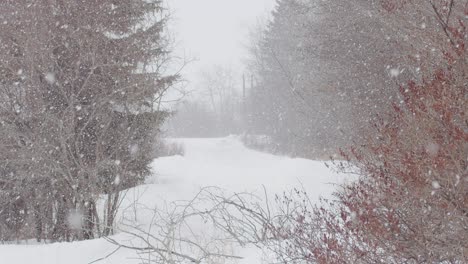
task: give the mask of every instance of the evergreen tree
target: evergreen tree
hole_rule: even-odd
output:
[[[163,32],[166,22],[161,1],[120,0],[52,1],[24,1],[1,1],[0,6],[0,68],[1,104],[0,115],[2,139],[0,143],[1,195],[7,198],[1,200],[12,209],[3,210],[0,220],[2,230],[7,230],[12,220],[15,225],[16,236],[32,236],[25,226],[34,226],[36,239],[68,240],[92,238],[96,234],[106,235],[110,233],[122,189],[133,186],[142,180],[149,172],[151,145],[165,114],[154,109],[153,104],[173,82],[177,81],[177,76],[164,75],[163,70],[169,58],[166,39]],[[101,228],[96,208],[96,200],[103,194],[107,195],[106,215]],[[16,210],[23,213],[14,219],[8,215],[17,214]]]

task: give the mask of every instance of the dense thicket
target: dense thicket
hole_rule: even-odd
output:
[[[97,235],[110,233],[122,189],[136,185],[149,171],[150,155],[153,141],[165,114],[154,109],[153,103],[178,77],[162,75],[169,57],[163,31],[166,21],[160,1],[121,0],[53,1],[6,0],[0,2],[0,204],[0,240],[32,238],[58,240],[87,239]],[[97,212],[96,202],[103,194],[107,197],[103,216]]]
[[[422,68],[441,60],[440,54],[441,46],[435,40],[445,35],[443,30],[438,27],[436,18],[432,16],[430,4],[425,2],[407,9],[404,13],[392,16],[385,10],[393,7],[389,4],[384,6],[380,0],[367,1],[361,0],[340,1],[280,0],[278,4],[271,23],[251,49],[250,69],[255,73],[255,87],[249,93],[250,102],[249,121],[251,133],[270,135],[281,149],[290,153],[315,157],[333,154],[339,148],[362,140],[363,128],[367,127],[375,115],[390,110],[392,103],[400,101],[395,82],[411,79],[420,80],[422,76]],[[427,38],[429,31],[433,35]]]

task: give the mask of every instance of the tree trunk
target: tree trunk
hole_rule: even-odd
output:
[[[89,201],[84,203],[83,209],[84,213],[83,218],[83,238],[86,240],[94,238],[94,234],[93,233],[95,220],[94,219],[94,201]]]
[[[118,191],[113,194],[108,194],[107,209],[107,214],[106,225],[104,230],[103,235],[106,236],[113,234],[113,227],[119,199],[119,193]]]

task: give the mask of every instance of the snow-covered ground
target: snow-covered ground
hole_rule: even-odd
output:
[[[313,200],[321,196],[327,196],[336,188],[332,183],[342,182],[343,177],[332,172],[321,162],[304,159],[296,159],[263,153],[245,148],[236,137],[213,139],[174,139],[185,146],[185,155],[160,158],[153,162],[154,175],[148,179],[147,184],[129,190],[122,204],[119,216],[119,229],[133,231],[126,224],[132,224],[144,230],[149,230],[156,227],[152,221],[155,207],[167,212],[171,212],[172,201],[191,200],[205,186],[216,186],[228,193],[249,192],[263,194],[265,189],[269,194],[280,193],[296,187],[305,189]],[[43,245],[0,245],[0,263],[11,264],[81,264],[90,263],[107,255],[115,250],[116,246],[103,239],[70,243],[59,243]],[[96,263],[128,264],[137,263],[142,263],[142,255],[138,256],[133,250],[122,248],[110,256]],[[260,263],[261,255],[254,249],[232,249],[236,255],[245,257],[235,263],[255,264]],[[127,234],[119,233],[112,238],[132,246],[132,241]],[[206,226],[194,226],[192,232],[199,233],[202,238],[204,233],[209,233]]]

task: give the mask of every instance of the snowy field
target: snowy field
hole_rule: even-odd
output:
[[[185,148],[185,155],[160,158],[153,162],[153,176],[148,179],[146,184],[132,189],[127,192],[118,217],[120,233],[111,238],[127,245],[139,245],[125,231],[135,231],[131,226],[135,226],[141,231],[158,232],[154,223],[156,209],[166,212],[173,212],[174,201],[191,200],[203,187],[216,186],[228,194],[246,192],[262,195],[266,189],[269,195],[289,190],[295,187],[306,190],[312,199],[328,195],[336,188],[332,183],[341,182],[343,177],[331,172],[322,162],[271,155],[248,149],[235,137],[214,139],[177,139]],[[149,256],[135,254],[134,250],[122,248],[107,257],[106,256],[116,250],[117,246],[104,239],[98,239],[90,241],[36,245],[0,245],[0,263],[11,264],[73,264],[98,263],[127,264],[145,263]],[[232,262],[249,264],[262,263],[262,254],[255,249],[242,249],[231,246],[227,251],[243,258]],[[209,225],[201,225],[195,221],[191,231],[193,236],[202,238],[209,233]],[[164,219],[164,212],[159,216]]]

